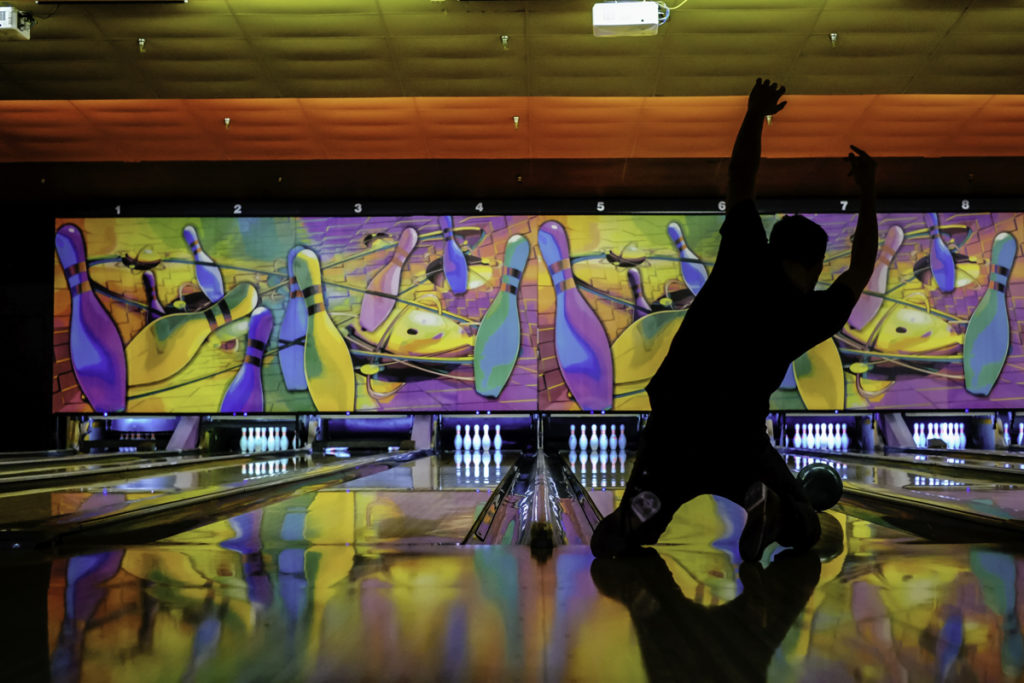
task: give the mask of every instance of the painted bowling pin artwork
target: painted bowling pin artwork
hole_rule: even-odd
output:
[[[156,319],[165,314],[165,310],[159,299],[155,276],[153,272],[148,270],[143,272],[143,284],[148,308],[147,311],[147,322],[151,322]]]
[[[303,249],[294,256],[294,271],[296,280],[305,298],[308,316],[304,356],[304,366],[308,390],[317,410],[324,412],[343,412],[353,410],[355,399],[355,379],[353,363],[347,344],[328,314],[320,265],[317,253],[308,249]]]
[[[929,231],[930,241],[929,263],[933,280],[939,290],[945,293],[953,292],[956,285],[956,267],[953,257],[940,232],[938,214],[934,213],[925,213],[925,221]]]
[[[183,237],[193,255],[195,265],[196,279],[202,291],[212,303],[224,298],[225,288],[221,272],[214,262],[212,258],[208,256],[202,248],[195,227],[187,224],[183,230]]]
[[[1001,232],[995,236],[991,249],[988,287],[970,318],[964,338],[963,357],[965,388],[969,393],[980,396],[988,396],[999,377],[1007,358],[1010,342],[1010,328],[1006,298],[1006,288],[1015,260],[1017,243],[1011,232]]]
[[[395,307],[396,299],[400,289],[402,269],[417,244],[419,236],[417,230],[407,226],[402,232],[395,249],[388,263],[372,277],[367,286],[367,292],[362,300],[359,317],[360,326],[367,331],[374,331],[381,325]],[[447,248],[444,256],[447,257]]]
[[[792,365],[794,372],[796,388],[807,409],[812,410],[841,410],[845,408],[845,381],[843,365],[837,346],[833,338],[828,338],[812,348],[795,360]]]
[[[174,375],[190,362],[210,334],[224,325],[249,315],[258,304],[258,293],[251,283],[243,283],[233,288],[220,300],[200,311],[167,314],[150,323],[136,334],[125,348],[128,367],[128,385],[136,385],[153,383]]]
[[[904,232],[900,226],[894,225],[887,232],[884,244],[879,251],[874,269],[865,289],[854,307],[848,320],[848,324],[854,329],[863,329],[877,314],[882,304],[882,297],[887,291],[889,270],[896,252],[900,249],[904,238]]]
[[[680,266],[683,279],[687,287],[694,295],[698,294],[708,278],[707,270],[692,250],[685,243],[680,225],[676,220],[667,224],[667,232],[681,260]]]
[[[652,309],[644,296],[642,278],[638,269],[630,267],[627,271],[627,278],[633,295],[634,301],[633,317],[634,321],[651,312]]]
[[[288,252],[287,265],[289,284],[289,297],[278,333],[278,358],[284,379],[285,386],[288,391],[305,391],[307,387],[305,375],[304,362],[305,337],[308,317],[305,300],[294,274],[294,257],[305,247],[296,245]]]
[[[58,229],[55,239],[55,247],[71,296],[71,312],[69,342],[72,367],[80,388],[93,409],[98,412],[116,412],[125,410],[127,385],[125,350],[117,328],[109,314],[99,301],[92,289],[88,271],[85,240],[80,229],[72,224],[65,224]]]
[[[261,369],[264,355],[274,322],[273,315],[268,309],[261,306],[255,309],[250,317],[247,346],[242,365],[226,391],[220,407],[221,412],[263,412],[264,408],[263,386]]]
[[[473,358],[475,387],[478,394],[487,397],[498,397],[508,381],[518,359],[521,343],[518,292],[530,252],[529,240],[520,235],[513,235],[506,243],[500,289],[488,308],[478,327]]]
[[[611,351],[607,335],[599,319],[577,288],[571,267],[569,242],[562,223],[552,220],[543,223],[538,232],[538,245],[554,286],[556,300],[555,333],[555,355],[566,385],[582,410],[603,410],[612,408],[614,376]]]
[[[466,292],[468,287],[468,266],[464,252],[455,240],[453,218],[449,216],[441,216],[439,220],[445,243],[442,259],[443,271],[451,291],[456,294],[462,294]]]

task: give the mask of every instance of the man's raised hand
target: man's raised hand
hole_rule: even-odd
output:
[[[851,151],[846,158],[850,165],[850,170],[849,175],[853,177],[855,182],[861,190],[870,191],[874,189],[875,185],[875,176],[877,163],[870,155],[856,146],[850,145]]]
[[[748,112],[758,116],[767,116],[776,114],[786,106],[786,101],[778,102],[785,93],[785,87],[766,79],[757,78],[748,98]]]

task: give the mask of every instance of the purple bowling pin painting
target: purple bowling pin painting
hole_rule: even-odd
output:
[[[85,241],[81,230],[74,224],[64,224],[57,230],[55,241],[56,251],[71,295],[70,346],[71,363],[80,388],[94,410],[100,412],[122,412],[126,405],[127,372],[124,347],[117,328],[106,309],[102,306],[93,290],[89,279]]]

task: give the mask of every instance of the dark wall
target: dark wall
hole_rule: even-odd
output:
[[[727,164],[723,159],[624,159],[426,160],[381,161],[220,162],[0,164],[0,184],[5,200],[42,202],[201,200],[370,200],[588,198],[716,198],[724,196]],[[879,192],[887,197],[970,197],[1020,195],[1024,177],[1024,158],[882,158],[879,167]],[[853,192],[844,159],[773,159],[762,161],[758,193],[764,197],[843,197]]]
[[[0,438],[0,450],[55,448],[54,421],[51,417],[52,313],[52,287],[53,270],[52,221],[39,206],[16,204],[0,212],[0,223],[4,244],[4,263],[0,273],[0,300],[3,314],[0,326],[0,356],[3,360],[3,397],[4,407],[3,434]]]

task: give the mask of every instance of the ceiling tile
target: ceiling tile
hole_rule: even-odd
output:
[[[312,15],[311,14],[238,14],[237,21],[244,35],[253,38],[265,38],[269,37],[310,39],[327,37],[336,38],[367,36],[386,36],[386,28],[380,15],[376,13],[365,13],[359,14],[349,13]]]
[[[946,32],[957,22],[961,15],[961,7],[943,9],[911,8],[892,7],[892,2],[889,8],[874,8],[866,12],[864,8],[838,9],[824,9],[811,30],[815,33],[825,35],[836,31],[841,37],[846,33],[865,33],[884,34],[893,32],[902,33],[931,33],[937,36]]]
[[[716,5],[712,8],[702,8],[694,1],[694,6],[686,5],[672,13],[669,21],[673,30],[681,30],[688,33],[782,33],[805,33],[812,30],[820,12],[817,8],[805,9],[789,9],[763,6],[754,11],[744,8],[732,10],[719,9]]]

